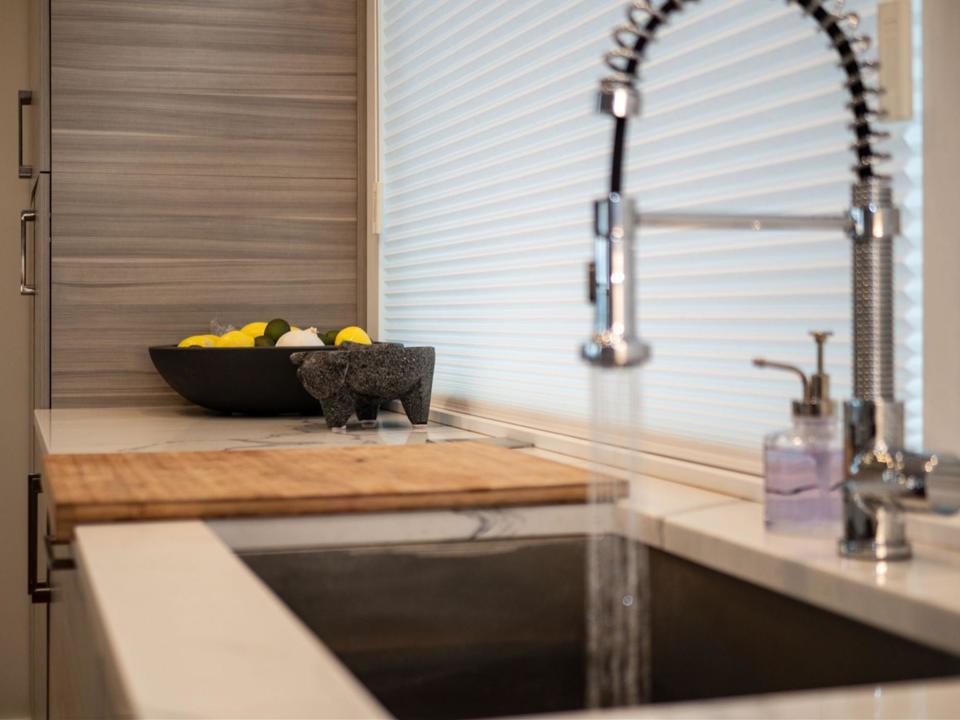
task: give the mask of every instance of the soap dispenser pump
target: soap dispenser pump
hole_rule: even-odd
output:
[[[809,376],[796,366],[756,358],[753,362],[756,367],[783,370],[796,374],[802,382],[802,397],[792,403],[792,428],[766,436],[764,443],[765,521],[770,530],[832,532],[839,522],[841,507],[841,487],[844,479],[843,464],[843,446],[835,411],[835,404],[829,397],[829,376],[824,369],[824,345],[832,333],[825,331],[810,332],[817,345],[817,371]]]

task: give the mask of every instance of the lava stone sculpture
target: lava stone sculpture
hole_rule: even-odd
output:
[[[291,361],[299,367],[297,374],[305,390],[320,403],[328,428],[343,428],[355,411],[361,423],[376,421],[381,403],[399,399],[410,422],[416,425],[428,423],[436,349],[429,347],[405,347],[399,344],[379,343],[372,345],[345,343],[336,350],[298,352],[290,356]]]

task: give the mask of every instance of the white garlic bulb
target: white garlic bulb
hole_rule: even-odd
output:
[[[319,336],[316,328],[312,327],[305,330],[290,330],[279,338],[276,343],[276,347],[305,347],[324,346],[324,343]]]

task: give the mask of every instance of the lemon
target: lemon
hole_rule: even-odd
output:
[[[267,322],[251,322],[244,326],[240,331],[248,335],[253,338],[256,338],[264,335],[267,326]]]
[[[371,339],[362,328],[354,326],[350,326],[340,330],[335,339],[335,345],[338,346],[345,342],[351,342],[363,344],[372,344]]]
[[[254,347],[254,338],[241,331],[234,330],[229,332],[218,338],[216,347],[225,348],[250,347]]]
[[[188,337],[182,340],[178,345],[179,348],[194,347],[215,347],[220,338],[217,335],[197,335]]]

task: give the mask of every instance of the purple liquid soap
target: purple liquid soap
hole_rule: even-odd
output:
[[[765,521],[768,529],[792,532],[802,531],[825,532],[839,530],[841,507],[841,488],[844,476],[843,467],[843,454],[836,423],[832,418],[797,418],[791,430],[767,436],[765,443]]]

